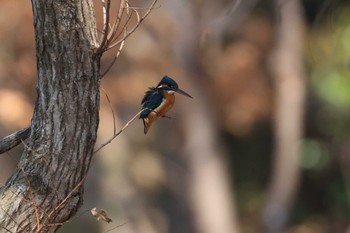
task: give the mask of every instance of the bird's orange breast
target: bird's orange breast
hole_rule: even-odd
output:
[[[159,106],[149,113],[147,117],[143,119],[145,126],[145,132],[146,134],[148,130],[152,123],[158,119],[160,117],[161,117],[165,116],[168,111],[172,108],[175,102],[175,97],[173,93],[171,94],[170,94],[166,92],[164,94],[165,97],[162,102]]]
[[[175,102],[175,98],[174,94],[169,94],[166,92],[164,93],[165,97],[160,105],[155,109],[154,110],[157,114],[158,117],[163,117],[173,106]]]

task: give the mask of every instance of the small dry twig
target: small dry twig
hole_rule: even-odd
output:
[[[30,182],[27,176],[25,175],[26,182],[28,183],[29,188],[31,196],[32,202],[31,202],[34,207],[36,221],[37,227],[37,232],[40,232],[40,228],[41,229],[39,217],[37,205],[34,198],[34,192],[31,187]],[[24,173],[23,169],[22,170]]]
[[[32,188],[31,184],[26,173],[25,172],[23,168],[21,168],[21,170],[24,175],[24,177],[26,181],[29,188],[29,192],[31,197],[31,201],[30,201],[34,208],[35,215],[36,221],[36,228],[37,226],[36,232],[40,232],[41,228],[41,226],[39,217],[38,206],[36,202],[35,201],[35,193]]]
[[[116,121],[114,109],[109,97],[106,90],[103,87],[102,90],[104,93],[108,102],[112,113],[113,121],[113,135],[117,134],[116,133]]]
[[[47,159],[43,156],[45,154],[43,153],[39,153],[30,147],[23,141],[21,141],[24,146],[27,150],[32,152],[37,155],[39,155],[41,160],[44,161],[45,164],[51,174],[54,174],[54,172],[50,166],[49,167],[49,163]],[[58,191],[55,187],[51,187],[54,189],[56,198],[57,198],[58,201],[59,198]]]
[[[123,222],[125,223],[116,226],[103,232],[104,233],[110,232],[116,229],[125,225],[126,225],[126,222]]]
[[[104,147],[108,144],[110,143],[118,136],[133,122],[143,111],[149,110],[151,109],[145,108],[140,111],[135,115],[125,124],[121,130],[116,133],[106,142],[101,145],[93,152],[94,154],[101,150]]]
[[[108,50],[115,48],[116,46],[120,46],[119,47],[112,61],[104,72],[100,74],[100,78],[103,78],[110,70],[117,60],[121,53],[123,49],[125,44],[125,40],[132,34],[141,23],[151,12],[155,7],[157,0],[153,0],[150,6],[146,8],[136,7],[130,6],[128,0],[122,0],[120,1],[118,13],[114,20],[110,19],[111,4],[111,0],[101,0],[102,7],[103,23],[99,47],[97,49],[96,53],[101,55]],[[132,28],[128,31],[128,25],[135,14],[136,22]],[[141,10],[145,10],[147,9],[146,13],[141,17],[138,11]],[[126,22],[123,22],[123,26],[121,28],[121,22],[124,17]],[[113,20],[112,24],[109,23]]]
[[[18,226],[21,230],[22,232],[23,229],[13,217],[2,207],[0,205],[1,210],[17,225],[17,228]],[[6,228],[2,226],[1,227],[9,232],[13,232],[11,231]]]
[[[125,41],[137,28],[142,22],[151,12],[155,7],[157,0],[153,0],[149,7],[145,8],[140,8],[130,6],[128,0],[122,0],[120,1],[118,13],[114,20],[110,19],[111,4],[111,0],[101,0],[103,20],[103,24],[101,32],[100,43],[96,51],[96,53],[101,55],[108,50],[115,48],[116,46],[120,46],[113,60],[106,70],[99,76],[102,78],[108,72],[115,63],[124,47]],[[136,23],[128,31],[128,27],[132,18],[136,17]],[[147,10],[141,17],[139,10]],[[122,27],[121,25],[122,19],[126,19],[125,20]]]
[[[118,45],[124,40],[128,38],[138,27],[146,17],[150,14],[153,9],[155,9],[154,7],[157,1],[158,0],[154,0],[151,4],[150,6],[144,15],[141,17],[138,12],[135,8],[131,8],[136,14],[137,18],[137,22],[136,23],[132,28],[131,30],[126,32],[121,39],[114,43],[109,45],[107,48],[107,50],[111,49]],[[112,39],[115,35],[116,34],[112,34]],[[129,6],[128,10],[130,8]],[[114,38],[117,39],[117,38],[118,37]]]
[[[75,216],[74,217],[63,222],[56,223],[52,223],[45,225],[50,227],[55,226],[61,226],[65,224],[73,221],[79,218],[85,214],[89,212],[89,210],[84,210],[86,211],[81,212],[79,215]]]
[[[8,232],[12,233],[12,231],[11,231],[5,227],[1,226],[0,225],[0,229],[3,229],[7,231]]]
[[[125,0],[121,0],[119,9],[118,14],[113,24],[110,32],[111,32],[108,39],[110,42],[110,40],[113,36],[114,35],[115,35],[119,27],[125,8],[124,6],[125,4]]]
[[[67,195],[59,204],[54,207],[52,211],[48,214],[49,216],[49,217],[55,212],[63,205],[67,202],[67,201],[73,194],[83,183],[85,180],[87,175],[85,175],[80,181]]]
[[[124,47],[125,41],[125,40],[121,42],[123,43],[121,43],[116,55],[113,60],[107,68],[100,76],[101,79],[106,75],[115,63],[116,62],[118,58],[121,53],[121,52]]]
[[[110,6],[111,0],[101,0],[102,5],[103,17],[103,26],[102,33],[100,41],[100,45],[98,49],[97,53],[101,53],[104,49],[107,41],[109,29],[110,10]]]

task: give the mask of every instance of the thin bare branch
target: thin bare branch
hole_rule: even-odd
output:
[[[13,217],[1,206],[0,205],[1,210],[16,224],[16,226],[20,228],[22,232],[23,229]],[[10,233],[11,231],[7,229],[2,226],[1,227],[9,231]]]
[[[127,15],[131,14],[130,13],[129,7],[130,9],[129,1],[127,0],[125,2],[125,6]]]
[[[142,21],[140,19],[140,15],[137,10],[138,9],[132,8],[131,9],[136,13],[137,21],[138,22]]]
[[[111,231],[123,226],[126,225],[126,222],[122,223],[124,224],[117,225],[117,226],[107,230],[102,233],[112,232]]]
[[[102,4],[103,18],[103,27],[100,41],[100,45],[98,49],[97,53],[101,53],[104,49],[106,45],[107,40],[109,31],[110,10],[110,0],[101,0]]]
[[[65,203],[67,202],[67,201],[80,186],[82,185],[86,178],[87,174],[81,179],[81,180],[68,194],[57,206],[53,208],[53,209],[48,215],[50,216],[56,211]]]
[[[132,17],[132,14],[128,14],[130,15],[127,15],[126,22],[125,22],[123,27],[121,31],[117,34],[116,33],[112,36],[109,39],[108,47],[105,48],[106,51],[110,49],[111,49],[110,45],[115,43],[119,37],[123,34],[125,35],[121,38],[124,38],[127,32],[127,27]],[[118,45],[117,43],[116,45]]]
[[[75,216],[74,217],[63,222],[57,223],[52,223],[45,225],[50,227],[55,226],[61,226],[65,224],[73,221],[79,218],[90,211],[91,210],[86,210],[82,212],[79,215]]]
[[[112,28],[110,32],[110,36],[109,34],[108,39],[109,41],[113,39],[119,27],[120,21],[121,23],[122,16],[124,12],[125,8],[124,6],[125,4],[125,0],[121,0],[119,8],[118,14],[112,26]]]
[[[111,102],[106,90],[103,87],[102,90],[104,93],[108,102],[112,113],[113,121],[113,135],[117,134],[116,133],[116,120],[115,115],[114,108]]]
[[[38,206],[36,206],[39,211],[40,209],[41,214],[42,213],[47,217],[49,217],[47,213],[44,209],[37,205]],[[22,195],[22,199],[26,202],[33,204],[33,200],[30,200],[25,197]]]
[[[22,167],[21,170],[24,175],[26,181],[29,188],[30,195],[32,200],[31,201],[31,202],[34,207],[36,221],[37,227],[36,232],[40,232],[41,228],[39,217],[37,205],[35,201],[35,194],[33,190],[30,182],[24,170],[23,169]]]
[[[138,11],[134,9],[133,8],[131,14],[128,14],[127,20],[126,21],[124,25],[122,30],[116,35],[112,39],[109,44],[112,45],[116,44],[117,46],[118,44],[119,43],[115,43],[122,34],[124,34],[122,38],[125,38],[124,41],[125,41],[128,30],[127,31],[127,27],[133,15],[133,13],[135,13],[137,20],[138,23],[140,20],[140,15]],[[109,47],[111,48],[106,48],[107,51],[112,48],[114,47]]]
[[[137,10],[147,10],[150,8],[148,7],[137,7],[129,6],[130,9]],[[154,8],[151,10],[158,9],[162,6],[160,5],[156,7],[152,7]]]
[[[42,155],[45,155],[37,152],[26,144],[24,141],[21,141],[24,146],[27,150],[32,152],[36,154],[37,155],[39,155],[41,160],[44,161],[45,164],[51,173],[52,174],[54,174],[54,172],[50,166],[49,167],[49,163],[47,159]],[[58,190],[57,189],[53,187],[53,188],[55,192],[55,197],[56,195],[57,200],[59,200]],[[45,214],[47,215],[46,211]]]
[[[47,216],[49,216],[48,215],[45,210],[40,207],[41,206],[36,205],[36,203],[34,199],[34,194],[35,194],[33,190],[30,182],[27,176],[27,175],[23,169],[22,167],[21,169],[20,169],[24,176],[27,184],[29,188],[29,191],[31,195],[31,200],[27,199],[22,193],[21,197],[24,201],[32,204],[33,206],[34,204],[36,215],[36,220],[38,223],[38,211],[36,210],[39,210]],[[16,193],[12,191],[11,190],[12,194],[16,195],[18,194],[14,194]]]
[[[23,169],[22,167],[21,170],[23,174],[26,181],[28,188],[29,186],[29,191],[31,198],[31,200],[29,200],[23,196],[22,195],[23,200],[24,200],[31,203],[31,205],[33,205],[35,213],[36,223],[36,232],[40,232],[41,230],[44,226],[43,224],[40,224],[39,211],[40,209],[41,214],[43,214],[47,217],[49,217],[48,213],[43,209],[39,206],[37,204],[35,200],[35,193],[29,180],[27,175]],[[34,151],[31,149],[30,149],[30,150]],[[24,145],[26,146],[25,143]]]
[[[101,0],[103,7],[103,15],[104,27],[102,31],[102,38],[105,38],[101,41],[101,45],[99,48],[98,53],[102,53],[106,51],[115,48],[116,46],[120,46],[115,56],[110,64],[104,72],[100,76],[101,79],[106,75],[117,60],[125,44],[125,40],[133,33],[142,22],[151,12],[155,7],[157,0],[153,0],[149,7],[145,8],[139,8],[130,6],[128,0],[121,0],[120,2],[118,14],[115,19],[111,26],[109,22],[110,12],[110,0],[107,0],[106,4],[105,0]],[[135,13],[136,19],[136,24],[128,31],[128,26]],[[122,29],[120,31],[119,29],[123,16],[127,17],[126,18]],[[145,10],[147,9],[146,13],[141,17],[138,10]]]
[[[136,114],[133,118],[126,123],[120,131],[115,134],[106,142],[101,145],[93,152],[94,154],[98,152],[99,151],[108,144],[110,143],[126,129],[129,125],[130,124],[144,111],[149,110],[151,109],[145,108],[147,109],[143,109]]]
[[[28,200],[24,197],[22,197],[23,199],[24,200],[29,202],[34,206],[36,222],[37,226],[36,232],[40,232],[41,231],[43,227],[47,226],[51,227],[53,226],[62,225],[75,219],[78,218],[85,213],[86,213],[86,211],[78,216],[72,219],[70,219],[62,223],[52,223],[46,224],[46,221],[51,217],[53,213],[59,209],[73,194],[83,183],[86,177],[86,176],[74,187],[70,193],[57,205],[54,208],[50,213],[48,213],[37,205],[35,201],[35,194],[33,190],[30,182],[26,174],[22,168],[21,169],[24,176],[27,184],[29,188],[30,195],[32,200]],[[47,218],[46,219],[42,224],[40,224],[39,211],[39,209],[41,213],[44,213]],[[35,151],[23,143],[26,148],[27,146],[28,150],[30,150],[35,152]]]
[[[45,155],[37,152],[26,144],[22,139],[21,142],[27,150],[32,152],[35,153],[35,154],[40,156]]]
[[[13,232],[8,229],[2,226],[0,226],[0,228],[6,230],[6,231],[11,233]]]
[[[122,41],[122,43],[121,43],[116,55],[113,60],[107,68],[101,75],[100,78],[102,79],[109,71],[115,63],[120,55],[121,52],[124,47],[125,41],[126,40]]]
[[[113,48],[119,44],[124,40],[128,38],[138,27],[142,22],[151,12],[154,8],[155,4],[156,4],[157,0],[154,0],[150,6],[145,14],[141,17],[140,16],[137,22],[132,29],[125,34],[121,39],[114,43],[108,46],[108,49],[112,49]],[[135,12],[137,12],[136,9]]]
[[[105,28],[107,24],[106,25],[107,17],[107,13],[105,0],[101,0],[102,8],[103,21],[103,25],[102,34],[103,34],[104,31],[103,31]],[[103,35],[101,35],[102,38]]]

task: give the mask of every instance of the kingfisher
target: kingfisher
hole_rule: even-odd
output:
[[[184,91],[180,89],[177,83],[173,79],[168,76],[164,76],[156,87],[150,87],[148,91],[146,91],[144,96],[141,102],[143,111],[141,113],[139,118],[143,120],[144,128],[144,134],[148,134],[147,133],[150,127],[154,121],[161,117],[167,117],[166,114],[173,106],[175,102],[175,92],[181,94],[190,98],[194,98]]]

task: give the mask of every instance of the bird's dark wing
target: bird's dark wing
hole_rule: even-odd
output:
[[[163,98],[163,95],[159,92],[157,88],[151,87],[153,88],[149,88],[149,89],[145,94],[141,102],[142,106],[142,109],[152,109],[152,110],[158,107],[161,103]],[[140,118],[146,118],[151,111],[151,110],[145,110],[140,114]]]

